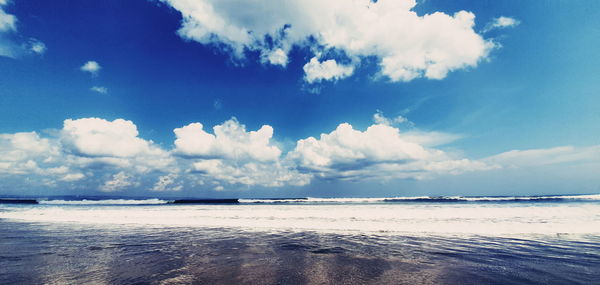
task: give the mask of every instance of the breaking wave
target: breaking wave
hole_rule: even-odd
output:
[[[38,200],[38,204],[57,205],[158,205],[171,203],[172,201],[168,200],[156,199],[145,199],[141,200],[127,199],[116,199],[94,200],[83,199],[81,200]]]
[[[427,196],[405,197],[369,198],[315,198],[311,197],[303,198],[276,198],[254,199],[239,199],[239,203],[266,203],[270,204],[285,203],[374,203],[397,202],[428,202],[432,203],[439,202],[534,202],[538,201],[543,202],[563,201],[567,202],[572,201],[600,201],[600,194],[593,194],[591,195],[564,195],[542,196]]]

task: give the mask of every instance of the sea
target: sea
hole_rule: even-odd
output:
[[[108,197],[5,197],[0,199],[0,284],[600,284],[600,194],[586,195],[487,197],[298,198],[213,200]]]

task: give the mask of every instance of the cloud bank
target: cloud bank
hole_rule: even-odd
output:
[[[375,124],[363,131],[356,130],[349,124],[343,123],[329,133],[298,140],[294,148],[285,152],[273,138],[274,132],[272,126],[264,125],[257,130],[247,130],[245,125],[233,118],[215,126],[208,132],[199,121],[173,130],[175,137],[173,148],[167,149],[149,140],[140,137],[137,127],[132,121],[122,119],[108,120],[100,118],[65,119],[62,129],[45,136],[35,132],[0,134],[0,177],[13,181],[19,181],[23,187],[38,186],[66,189],[94,189],[98,191],[113,192],[131,189],[143,189],[151,191],[178,191],[184,189],[209,189],[218,190],[266,187],[305,186],[317,179],[331,180],[406,179],[425,179],[437,176],[490,169],[492,165],[487,163],[454,156],[421,143],[428,133],[424,131],[418,135],[384,124]],[[432,133],[430,140],[436,140],[439,134]]]
[[[0,177],[4,182],[0,187],[35,187],[114,192],[127,190],[178,191],[185,189],[234,190],[270,187],[285,187],[306,186],[316,180],[327,181],[382,181],[400,179],[425,180],[471,172],[553,166],[565,166],[600,167],[600,146],[580,147],[566,146],[546,149],[514,150],[476,160],[469,159],[461,155],[445,151],[438,147],[459,138],[455,135],[413,129],[406,132],[386,123],[390,121],[379,112],[383,123],[376,123],[363,130],[358,130],[348,123],[341,123],[331,132],[298,140],[293,148],[284,151],[273,138],[275,132],[271,126],[264,125],[257,130],[247,130],[245,126],[234,118],[214,126],[211,131],[205,130],[202,124],[197,122],[174,129],[175,140],[172,148],[168,149],[140,136],[136,125],[131,121],[122,119],[108,120],[97,118],[66,119],[61,130],[44,135],[34,132],[0,134]]]
[[[475,66],[488,55],[495,45],[492,41],[485,39],[474,30],[475,14],[465,11],[459,11],[451,15],[442,12],[420,15],[413,11],[417,1],[411,0],[382,0],[378,1],[362,0],[333,0],[329,1],[307,0],[274,1],[260,0],[246,1],[240,0],[160,0],[181,13],[182,21],[178,34],[184,39],[217,47],[230,54],[235,59],[244,59],[250,53],[259,53],[262,63],[281,66],[287,66],[290,51],[295,48],[306,48],[314,54],[304,66],[306,82],[313,83],[329,80],[338,80],[352,75],[364,58],[375,58],[379,66],[379,74],[394,82],[412,80],[416,78],[442,79],[451,71]],[[340,64],[340,59],[348,63]]]

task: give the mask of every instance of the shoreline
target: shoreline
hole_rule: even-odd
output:
[[[477,237],[453,237],[398,235],[391,236],[356,234],[341,235],[306,231],[267,233],[249,232],[231,228],[212,229],[202,228],[133,228],[122,226],[112,228],[57,224],[52,225],[3,222],[0,226],[0,238],[6,242],[3,246],[11,248],[0,262],[0,283],[108,283],[112,284],[135,283],[166,284],[363,284],[461,284],[514,283],[546,284],[551,283],[591,283],[600,273],[600,251],[589,251],[600,248],[600,236],[574,242],[557,237],[519,238]]]

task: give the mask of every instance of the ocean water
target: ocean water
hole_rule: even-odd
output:
[[[39,204],[0,204],[0,284],[356,284],[600,284],[600,195],[501,197],[441,197],[241,199],[235,204],[177,204],[173,201],[160,199],[38,199]]]

